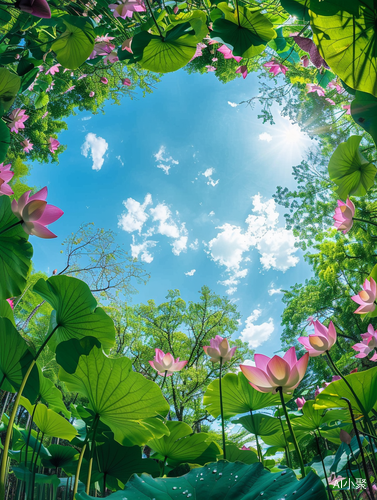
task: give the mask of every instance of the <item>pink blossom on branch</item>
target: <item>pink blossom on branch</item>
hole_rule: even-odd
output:
[[[129,78],[125,78],[122,80],[122,84],[126,86],[131,86],[132,83],[130,79]]]
[[[333,217],[334,221],[334,225],[338,231],[342,231],[344,235],[352,228],[353,224],[353,218],[355,214],[355,206],[351,200],[348,197],[345,204],[342,200],[337,200],[338,206],[335,210],[335,213]]]
[[[227,47],[226,45],[222,45],[221,47],[216,50],[223,54],[225,60],[226,59],[230,59],[232,58],[239,62],[242,60],[242,57],[238,56],[234,56],[232,50]]]
[[[189,361],[179,361],[178,357],[175,361],[173,356],[169,353],[165,354],[162,350],[155,348],[155,356],[153,360],[148,362],[152,367],[154,369],[159,373],[157,374],[164,376],[166,371],[166,376],[172,376],[173,372],[180,371]]]
[[[204,346],[203,348],[206,354],[211,357],[210,361],[214,363],[216,362],[220,362],[221,358],[223,363],[231,360],[237,348],[237,347],[230,348],[229,344],[228,339],[222,337],[218,335],[214,338],[210,339],[210,346]]]
[[[372,352],[377,349],[377,330],[374,330],[373,324],[369,324],[366,334],[361,334],[363,341],[352,346],[353,349],[359,353],[354,357],[362,359],[366,357]],[[370,359],[370,361],[377,362],[377,350]]]
[[[122,2],[108,5],[108,6],[113,12],[114,18],[120,17],[124,19],[127,17],[132,18],[134,12],[145,12],[146,10],[145,6],[143,2],[138,0],[123,0]]]
[[[306,84],[307,88],[307,93],[314,93],[316,92],[318,96],[322,97],[325,96],[325,90],[320,86],[312,83],[308,83]]]
[[[314,327],[315,333],[306,337],[303,336],[298,338],[298,342],[300,342],[305,348],[307,350],[310,357],[314,357],[319,356],[325,353],[334,345],[337,339],[336,330],[331,320],[328,327],[328,328],[318,321],[314,321]]]
[[[375,280],[372,278],[365,280],[363,286],[363,290],[356,295],[350,298],[359,305],[358,309],[353,313],[359,314],[363,314],[374,311],[376,307],[375,301],[376,299],[376,295],[377,289]]]
[[[336,78],[328,83],[327,87],[331,89],[336,89],[338,94],[342,93],[343,89],[342,89],[341,85],[338,84]]]
[[[236,69],[236,73],[238,74],[242,74],[243,78],[244,79],[245,79],[248,73],[247,65],[242,65]]]
[[[208,66],[204,66],[207,68],[207,72],[214,72],[216,71],[216,67],[210,65],[206,65]]]
[[[288,69],[289,68],[285,66],[277,61],[273,58],[272,60],[262,65],[265,66],[263,67],[269,68],[269,72],[276,76],[281,72],[285,75]]]
[[[61,66],[58,62],[58,64],[52,66],[44,73],[47,75],[49,74],[54,75],[54,74],[59,72],[59,67]]]
[[[10,186],[8,184],[14,175],[14,174],[15,173],[10,170],[11,164],[8,164],[4,166],[2,162],[0,165],[0,196],[4,195],[9,196],[13,195],[14,193]]]
[[[57,237],[46,226],[56,221],[62,216],[64,212],[58,208],[52,205],[48,205],[46,201],[47,195],[47,187],[44,187],[34,195],[30,196],[31,191],[26,191],[19,199],[17,203],[16,199],[12,201],[12,210],[15,216],[22,221],[22,226],[25,232],[30,235],[35,235],[41,238],[49,239]]]
[[[29,116],[25,114],[25,110],[18,108],[14,109],[9,116],[9,117],[11,121],[12,122],[8,123],[8,127],[10,128],[11,132],[15,132],[17,134],[20,129],[24,129],[25,127],[24,123],[29,117]]]
[[[265,355],[259,354],[255,354],[254,359],[256,366],[240,365],[240,368],[252,387],[261,392],[266,393],[271,392],[276,394],[278,388],[282,388],[283,393],[292,393],[295,388],[299,385],[305,374],[309,359],[309,353],[307,353],[298,360],[296,356],[295,348],[291,347],[285,354],[283,358],[276,355],[271,359]]]
[[[21,142],[21,144],[23,148],[24,152],[29,153],[33,148],[33,143],[32,143],[27,139],[25,139],[25,140]]]
[[[50,137],[49,140],[49,149],[52,154],[57,150],[60,145],[59,141],[56,139],[52,137]]]
[[[95,93],[96,92],[92,91],[89,93],[89,97],[94,97]]]
[[[107,84],[108,84],[108,79],[105,77],[101,77],[100,81],[102,82],[100,83]]]
[[[342,109],[347,110],[346,115],[351,115],[351,105],[349,104],[347,105],[342,105]]]

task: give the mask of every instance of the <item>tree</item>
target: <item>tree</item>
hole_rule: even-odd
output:
[[[228,338],[237,330],[239,314],[235,305],[230,302],[228,298],[217,295],[204,285],[200,291],[199,301],[186,303],[178,290],[170,290],[164,303],[158,305],[152,300],[134,307],[115,303],[105,309],[114,319],[117,335],[117,356],[125,355],[131,358],[135,370],[162,384],[163,380],[149,364],[154,357],[156,348],[169,352],[176,358],[189,361],[184,369],[168,377],[163,387],[164,394],[171,406],[170,418],[188,422],[196,429],[200,429],[200,423],[210,419],[201,403],[203,394],[209,382],[219,376],[219,364],[212,365],[203,350],[203,346],[209,345],[210,339],[218,335]],[[249,358],[253,353],[244,342],[238,339],[230,343],[238,347],[234,357],[226,366],[229,371],[235,371],[242,360]]]

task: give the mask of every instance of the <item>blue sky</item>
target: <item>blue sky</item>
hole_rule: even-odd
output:
[[[219,82],[213,73],[202,75],[189,75],[183,70],[163,77],[152,94],[132,101],[125,97],[120,106],[106,105],[105,114],[91,115],[84,112],[68,119],[68,129],[58,139],[69,147],[61,156],[59,165],[33,165],[30,183],[42,187],[47,184],[49,191],[48,202],[62,208],[66,214],[50,228],[59,236],[56,240],[41,240],[33,237],[35,268],[48,272],[65,264],[60,253],[62,241],[83,222],[94,222],[96,226],[112,229],[129,252],[142,259],[151,278],[146,286],[139,286],[139,294],[133,297],[133,303],[146,302],[149,298],[161,303],[169,289],[180,289],[184,300],[197,300],[201,286],[207,285],[218,294],[227,295],[237,304],[242,320],[237,334],[259,352],[270,355],[278,351],[280,344],[281,289],[305,280],[309,275],[309,267],[303,262],[302,253],[294,248],[294,236],[284,228],[283,210],[274,204],[272,196],[278,185],[293,187],[292,166],[299,163],[310,141],[276,111],[276,126],[265,125],[257,119],[258,108],[230,105],[257,95],[258,83],[255,75],[249,75],[246,80],[238,79],[225,85]]]

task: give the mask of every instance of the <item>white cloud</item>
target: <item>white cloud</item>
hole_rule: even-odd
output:
[[[196,270],[197,269],[193,269],[190,271],[185,273],[186,276],[193,276],[195,274]]]
[[[245,342],[247,342],[250,348],[257,348],[263,343],[268,340],[274,331],[274,326],[273,319],[269,318],[267,322],[256,325],[254,323],[260,316],[261,310],[254,310],[248,318],[246,319],[245,326],[240,335],[240,339]]]
[[[98,171],[101,169],[104,162],[104,156],[108,148],[108,144],[105,139],[101,137],[97,137],[95,133],[88,133],[85,138],[85,142],[83,144],[81,148],[81,152],[83,156],[88,157],[89,150],[91,150],[91,155],[93,162],[92,169]]]
[[[215,171],[215,169],[213,168],[208,168],[201,174],[206,177],[207,181],[207,185],[210,185],[214,187],[219,183],[219,179],[218,179],[215,181],[212,177],[212,176]]]
[[[228,101],[228,105],[229,105],[234,108],[238,106],[238,104],[233,102]]]
[[[265,132],[259,135],[259,140],[269,142],[272,140],[272,136],[269,133]]]
[[[92,117],[93,116],[86,116],[84,117],[80,120],[85,121],[90,120]]]
[[[215,215],[215,212],[213,211],[211,211],[208,215],[211,217]]]
[[[120,165],[124,166],[124,161],[123,163],[122,159],[120,155],[115,157],[117,158],[115,159],[119,159],[117,160],[122,164]]]
[[[199,246],[199,244],[198,239],[195,239],[194,242],[189,245],[189,248],[193,250],[197,250]]]
[[[167,205],[163,203],[159,203],[155,208],[151,208],[150,212],[154,221],[158,221],[159,225],[156,232],[162,235],[173,238],[179,238],[180,233],[179,229],[177,225],[172,218],[171,212]]]
[[[279,288],[274,288],[274,283],[271,283],[270,288],[268,289],[268,293],[271,297],[272,296],[276,294],[280,294],[283,293],[281,289]]]
[[[173,165],[179,165],[179,161],[175,160],[170,156],[166,155],[166,147],[162,145],[161,145],[158,152],[152,155],[155,157],[155,161],[158,162],[157,168],[161,169],[167,175],[169,175],[169,171]]]
[[[140,254],[140,259],[142,262],[151,263],[153,260],[153,255],[147,250],[156,246],[157,242],[152,240],[144,241],[143,243],[139,244],[134,244],[135,241],[133,236],[133,244],[131,244],[131,253],[133,258],[138,258]]]
[[[172,251],[174,255],[179,256],[182,251],[186,251],[187,247],[187,243],[188,237],[186,236],[181,236],[173,242],[172,247],[173,248]]]
[[[137,201],[132,198],[128,198],[127,200],[123,201],[123,204],[128,211],[123,213],[119,216],[118,226],[125,231],[130,233],[136,231],[140,233],[142,228],[144,224],[147,220],[149,216],[145,211],[148,205],[152,204],[152,196],[148,193],[145,197],[143,204],[141,204]]]
[[[278,227],[279,217],[274,199],[263,201],[261,196],[258,194],[252,197],[253,206],[252,211],[245,220],[246,228],[237,225],[226,223],[218,227],[218,233],[207,245],[207,252],[212,260],[224,267],[229,277],[221,282],[224,286],[231,287],[231,292],[234,293],[233,287],[239,285],[239,280],[247,275],[246,263],[250,261],[249,251],[255,249],[259,252],[261,265],[264,270],[274,269],[284,272],[298,263],[299,259],[295,254],[298,250],[295,245],[296,239],[291,231],[282,227]]]

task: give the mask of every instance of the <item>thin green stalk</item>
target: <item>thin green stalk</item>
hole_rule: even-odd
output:
[[[256,439],[257,453],[258,459],[263,465],[263,460],[261,448],[259,444],[258,437],[259,436],[255,433],[254,434]],[[252,410],[250,410],[250,412],[252,423],[254,430],[254,432],[256,427],[255,425],[254,416]]]
[[[279,391],[281,402],[287,423],[293,442],[299,460],[302,478],[304,478],[306,474],[305,475],[305,470],[302,455],[298,445],[297,440],[292,427],[287,410],[285,404],[282,387],[278,387],[277,389],[278,393]]]
[[[370,224],[376,226],[377,226],[377,223],[373,222],[372,221],[359,218],[353,217],[353,220],[356,221],[364,222],[368,224]]]
[[[93,428],[92,433],[93,433],[91,446],[90,453],[89,463],[88,474],[86,489],[86,494],[89,495],[91,478],[92,469],[94,454],[96,433],[99,421],[99,415],[96,415],[93,425]]]
[[[366,479],[370,495],[371,500],[373,500],[374,496],[373,490],[368,473],[364,452],[360,438],[359,432],[357,427],[355,418],[353,413],[352,406],[350,402],[347,398],[341,397],[342,400],[345,400],[348,406],[352,421],[355,433],[359,447],[360,453],[361,456]]]
[[[330,499],[334,500],[334,496],[330,487],[327,474],[326,469],[323,458],[320,446],[319,439],[316,433],[314,432],[317,448],[321,461],[324,473],[326,483]]]
[[[223,452],[223,457],[225,461],[226,459],[226,442],[225,437],[224,416],[223,408],[222,393],[222,358],[220,358],[220,364],[219,383],[220,403],[221,420],[222,432]]]
[[[78,484],[81,467],[83,459],[87,444],[85,443],[82,448],[81,452],[80,453],[79,459],[76,471],[74,487],[73,492],[73,499],[74,499],[78,489]]]
[[[362,473],[360,467],[360,466],[356,458],[350,445],[348,445],[350,450],[350,457],[351,455],[353,459],[358,468],[360,476],[362,477]],[[351,473],[353,478],[355,479],[355,478],[352,473]],[[349,471],[351,472],[351,470]]]
[[[31,500],[35,500],[34,499],[35,479],[37,464],[38,459],[43,441],[44,435],[44,433],[42,433],[41,439],[37,453],[34,465],[33,470],[32,487],[31,494],[32,495]]]
[[[153,19],[154,23],[157,28],[159,33],[162,40],[163,42],[164,40],[164,38],[161,31],[160,27],[157,22],[154,15],[153,11],[150,5],[149,0],[146,0],[146,5],[147,3],[148,8]]]
[[[288,466],[288,467],[292,468],[292,466],[289,449],[289,444],[287,440],[285,432],[283,423],[282,422],[280,414],[280,409],[278,405],[278,419],[279,419],[286,446],[285,448],[286,458]]]
[[[165,370],[163,381],[160,388],[162,390],[163,387],[165,383],[167,376],[167,370]]]
[[[30,425],[27,438],[26,445],[25,468],[26,466],[27,468],[27,462],[28,448],[31,434],[34,417],[38,402],[39,402],[39,396],[34,406],[33,411],[31,417]]]

